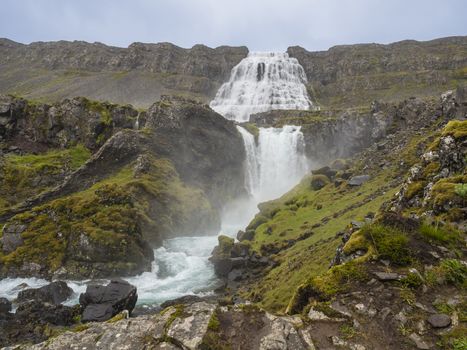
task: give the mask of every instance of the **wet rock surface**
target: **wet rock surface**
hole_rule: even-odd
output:
[[[22,303],[31,300],[39,301],[44,303],[48,303],[57,305],[60,304],[66,300],[73,294],[73,290],[63,281],[57,281],[49,284],[45,286],[35,289],[28,289],[22,290],[18,293],[17,302]]]

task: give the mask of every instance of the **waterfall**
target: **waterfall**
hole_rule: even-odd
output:
[[[232,70],[229,81],[223,84],[210,104],[211,108],[227,118],[240,122],[247,122],[251,114],[277,109],[292,109],[307,110],[313,105],[308,96],[305,84],[307,80],[304,69],[295,58],[290,58],[287,53],[270,53],[252,52],[236,66]]]
[[[313,106],[308,96],[305,84],[307,79],[303,68],[295,58],[290,58],[287,53],[263,53],[253,52],[232,69],[229,81],[223,84],[210,104],[211,108],[227,118],[239,122],[249,121],[250,114],[280,109],[294,109],[307,110]],[[304,138],[299,126],[287,125],[281,128],[260,128],[257,142],[252,134],[240,126],[236,126],[243,138],[246,153],[245,168],[245,186],[252,199],[257,203],[278,197],[297,184],[308,169],[308,164],[304,151]]]

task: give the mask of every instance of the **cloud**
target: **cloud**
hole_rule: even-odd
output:
[[[76,40],[97,41],[116,46],[126,46],[135,41],[148,42],[171,42],[183,47],[190,47],[199,42],[210,46],[229,45],[245,45],[254,50],[283,50],[292,45],[300,45],[312,50],[322,50],[334,45],[367,42],[386,43],[406,39],[426,40],[446,36],[467,34],[467,22],[464,17],[467,12],[467,2],[462,0],[448,0],[442,1],[424,0],[275,0],[40,0],[2,0],[3,17],[0,23],[0,36],[23,42],[59,40]]]

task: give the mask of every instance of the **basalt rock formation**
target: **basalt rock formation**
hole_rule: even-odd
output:
[[[19,94],[28,98],[44,98],[48,101],[56,101],[67,97],[84,96],[94,99],[111,101],[123,104],[130,103],[139,107],[148,107],[163,94],[174,93],[191,96],[206,102],[213,97],[221,83],[226,80],[233,66],[246,56],[248,51],[246,47],[234,47],[222,46],[214,49],[201,45],[196,45],[190,49],[181,48],[169,43],[148,44],[134,43],[127,48],[112,47],[99,43],[90,43],[78,41],[38,42],[27,45],[20,44],[7,39],[0,39],[0,93],[10,93]]]
[[[441,38],[430,41],[422,42],[407,40],[386,45],[376,44],[345,45],[333,47],[326,51],[316,52],[310,52],[298,46],[289,47],[287,51],[291,57],[296,57],[305,70],[308,78],[308,90],[313,101],[327,107],[334,107],[343,106],[347,107],[364,105],[373,100],[393,101],[405,99],[415,95],[419,97],[438,95],[445,91],[454,87],[465,80],[467,61],[467,36]]]

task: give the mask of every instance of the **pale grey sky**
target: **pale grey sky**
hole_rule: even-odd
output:
[[[221,45],[246,45],[251,50],[285,50],[288,46],[299,45],[311,50],[323,50],[335,45],[369,42],[387,43],[405,39],[428,40],[444,36],[467,35],[467,0],[259,0],[0,0],[2,19],[0,23],[0,36],[24,43],[36,41],[74,40],[97,41],[110,45],[126,47],[133,42],[170,42],[183,47],[191,47],[198,42],[213,47]]]

